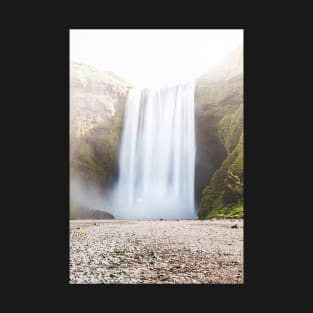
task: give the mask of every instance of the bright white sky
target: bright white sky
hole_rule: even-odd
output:
[[[227,30],[221,29],[127,29],[120,30],[116,29],[75,29],[70,31],[70,61],[89,64],[101,69],[111,71],[138,87],[158,86],[169,85],[190,81],[199,76],[222,59],[226,55],[235,48],[243,44],[243,29],[231,29]]]

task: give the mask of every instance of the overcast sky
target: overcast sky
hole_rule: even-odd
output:
[[[222,59],[228,53],[237,47],[243,44],[243,30],[238,29],[222,30],[210,30],[204,29],[194,30],[190,29],[170,30],[165,29],[161,30],[142,29],[108,30],[93,29],[79,30],[70,30],[70,60],[95,66],[100,69],[111,71],[139,87],[170,85],[193,80]]]

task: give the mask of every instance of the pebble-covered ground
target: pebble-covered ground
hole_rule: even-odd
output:
[[[151,221],[101,220],[70,220],[70,284],[140,284],[144,283],[157,284],[202,284],[243,284],[243,220],[197,220]]]

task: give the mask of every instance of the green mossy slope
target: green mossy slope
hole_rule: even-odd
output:
[[[237,110],[232,114],[227,115],[220,121],[218,129],[219,137],[227,152],[227,156],[220,167],[215,172],[212,177],[209,185],[204,188],[199,210],[199,218],[206,218],[219,217],[223,218],[232,217],[243,218],[243,132],[243,105],[241,104]]]
[[[71,85],[70,96],[70,179],[77,179],[87,182],[94,183],[104,190],[110,187],[116,178],[118,171],[118,152],[122,129],[124,109],[128,93],[132,86],[128,82],[111,72],[99,70],[90,65],[75,63],[71,63],[70,80]]]
[[[116,113],[110,122],[105,125],[101,124],[95,126],[87,131],[81,138],[77,139],[73,148],[71,163],[71,177],[75,178],[76,175],[85,181],[89,181],[95,183],[101,187],[108,188],[116,177],[118,169],[118,153],[122,127],[122,118],[119,113]]]

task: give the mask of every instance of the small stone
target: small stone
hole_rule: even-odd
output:
[[[233,228],[231,229],[238,228],[237,224],[234,225],[230,227]]]

